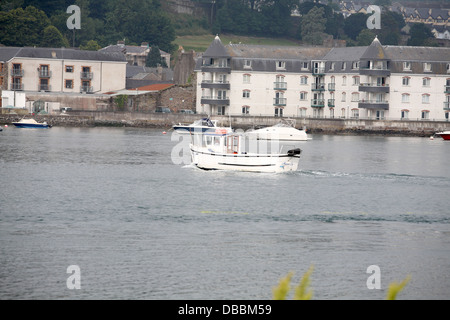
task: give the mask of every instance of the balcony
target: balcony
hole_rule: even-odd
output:
[[[445,101],[444,104],[444,110],[449,111],[450,111],[450,101]]]
[[[325,100],[323,99],[312,99],[311,102],[311,107],[316,108],[321,108],[325,107]]]
[[[211,80],[203,80],[201,84],[201,88],[208,89],[219,89],[230,90],[230,82],[228,81],[217,81],[215,82]]]
[[[42,78],[51,78],[52,74],[52,72],[48,70],[44,69],[40,69],[39,72],[39,77]]]
[[[93,78],[93,73],[91,72],[81,72],[81,75],[80,76],[82,80],[92,80]]]
[[[21,69],[17,68],[13,68],[12,70],[11,68],[11,76],[14,77],[23,77],[24,75],[24,70],[20,68]]]
[[[23,91],[24,89],[24,85],[21,83],[12,83],[11,86],[11,90],[14,91]]]
[[[450,93],[450,85],[445,85],[445,89],[444,93]]]
[[[362,92],[381,93],[388,93],[390,92],[390,88],[389,85],[385,84],[386,85],[379,85],[375,83],[374,84],[368,83],[363,83],[359,85],[359,91]]]
[[[361,100],[360,102],[359,100],[358,106],[359,108],[372,109],[378,109],[389,110],[389,103],[388,101],[376,100]]]
[[[335,107],[335,99],[328,99],[328,107],[332,108]]]
[[[201,69],[203,71],[201,72],[210,73],[226,73],[230,74],[231,72],[231,66],[227,64],[228,65],[221,64],[223,65],[218,64],[220,65],[203,65]]]
[[[324,91],[325,89],[325,84],[323,83],[312,83],[311,88],[312,91]]]
[[[287,98],[274,98],[274,100],[273,105],[276,106],[286,106],[287,104]]]
[[[51,91],[51,86],[47,84],[42,84],[38,85],[38,91]]]
[[[287,82],[274,82],[274,90],[287,90]]]
[[[335,91],[335,83],[329,83],[328,86],[328,90],[331,91]]]
[[[313,75],[324,75],[325,73],[325,67],[314,67],[312,70]]]
[[[202,96],[201,99],[201,104],[217,105],[228,106],[230,105],[230,100],[227,98],[220,96]]]
[[[391,72],[388,68],[383,66],[384,67],[379,66],[381,67],[371,67],[373,68],[367,67],[360,67],[359,72],[360,70],[360,75],[380,76],[390,76]]]
[[[91,86],[81,86],[80,88],[80,92],[83,93],[93,93],[93,87]]]

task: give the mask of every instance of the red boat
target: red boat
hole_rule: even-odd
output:
[[[435,134],[440,136],[445,140],[450,140],[450,131],[443,131],[445,132],[440,132]]]

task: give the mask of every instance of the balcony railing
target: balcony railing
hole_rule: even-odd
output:
[[[316,67],[315,69],[314,67],[312,71],[314,75],[321,75],[325,74],[325,67]]]
[[[81,86],[80,88],[80,92],[89,93],[93,93],[93,87],[91,86]]]
[[[328,86],[328,90],[331,91],[335,91],[335,83],[329,83]]]
[[[22,69],[15,68],[11,69],[11,76],[14,77],[23,77],[24,75],[24,70]]]
[[[202,89],[203,88],[210,89],[224,89],[229,90],[230,88],[230,82],[228,81],[217,81],[207,80],[203,80],[201,84]]]
[[[14,91],[19,91],[24,90],[24,85],[21,83],[12,83],[11,86],[11,90]]]
[[[325,100],[323,99],[312,99],[311,102],[311,107],[324,107],[325,105]]]
[[[450,110],[450,101],[445,101],[444,104],[444,110],[448,110],[446,111]]]
[[[230,101],[229,98],[221,96],[202,96],[201,99],[201,104],[219,105],[223,105],[227,106],[230,105]]]
[[[331,107],[335,107],[335,99],[328,99],[328,107],[333,108]]]
[[[287,90],[287,82],[274,82],[274,90]]]
[[[51,86],[47,84],[40,84],[38,87],[38,91],[51,91]]]
[[[40,69],[39,72],[39,77],[42,78],[50,78],[52,76],[52,72],[48,70],[42,69]]]
[[[91,72],[81,72],[81,76],[80,74],[82,80],[92,80],[93,78],[93,73]]]
[[[445,91],[443,92],[447,93],[450,93],[450,85],[445,85]]]
[[[287,98],[274,98],[274,100],[273,105],[276,106],[286,106],[287,104]]]
[[[323,83],[312,83],[311,88],[314,91],[324,91],[325,89],[325,84]]]
[[[359,84],[359,91],[365,92],[382,93],[389,93],[390,91],[390,86],[387,84],[383,84],[383,85],[375,83],[363,83]]]

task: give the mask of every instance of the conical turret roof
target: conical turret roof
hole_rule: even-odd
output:
[[[375,38],[371,44],[363,54],[361,57],[361,60],[389,60],[383,48],[383,47],[377,37],[375,37]]]
[[[222,43],[219,37],[220,36],[216,36],[214,40],[209,47],[202,56],[207,57],[216,57],[221,58],[230,57],[230,55],[227,51],[225,47]]]

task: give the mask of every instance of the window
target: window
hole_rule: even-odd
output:
[[[65,72],[68,73],[73,73],[74,71],[74,66],[67,66],[69,65],[65,66]]]
[[[424,120],[428,120],[429,119],[429,115],[430,111],[428,110],[422,110],[421,114],[421,118]]]
[[[430,87],[431,79],[432,78],[425,77],[427,78],[423,78],[423,86],[426,87]]]
[[[4,70],[4,63],[0,63],[0,72],[3,72]]]
[[[407,120],[409,117],[409,110],[402,110],[401,113],[401,119],[403,120]]]
[[[244,68],[247,69],[251,69],[252,67],[252,61],[250,60],[245,60],[244,63]]]
[[[354,119],[358,119],[359,117],[359,109],[355,108],[353,109],[352,110],[352,118]]]
[[[300,92],[300,100],[303,101],[307,100],[307,92]]]
[[[411,69],[411,63],[409,62],[403,62],[403,70],[406,71],[410,71]]]
[[[405,86],[409,86],[410,84],[410,77],[403,77],[402,80],[402,85]]]
[[[299,110],[299,114],[298,116],[303,118],[307,116],[306,115],[307,108],[300,108]]]
[[[331,62],[330,67],[330,69],[328,70],[333,71],[335,68],[335,62]]]
[[[346,102],[346,93],[344,92],[343,91],[341,101],[344,102]]]
[[[242,114],[245,114],[243,115],[249,114],[250,107],[248,106],[243,106],[242,109]]]
[[[359,69],[359,63],[360,62],[356,61],[352,63],[352,69],[354,70]]]
[[[425,72],[431,72],[431,63],[429,63],[427,62],[423,64],[424,73]]]
[[[250,98],[250,90],[243,90],[243,98],[248,99]]]
[[[65,80],[65,88],[68,89],[73,89],[73,80]]]
[[[302,66],[301,69],[304,70],[308,70],[308,62],[302,62]]]
[[[447,73],[450,73],[450,63],[447,63],[446,67]]]
[[[244,74],[243,77],[243,83],[246,84],[250,84],[251,77],[252,76],[248,74]]]
[[[285,62],[283,61],[277,61],[276,65],[276,69],[279,70],[285,70]]]
[[[220,106],[219,105],[217,114],[220,115],[225,115],[225,106]]]
[[[303,85],[307,85],[308,83],[308,77],[304,76],[303,75],[300,79],[300,84]]]
[[[275,108],[275,117],[283,117],[283,108]]]
[[[352,93],[352,102],[359,102],[359,93],[355,92],[356,93]]]
[[[353,85],[355,86],[359,86],[360,82],[360,77],[358,76],[354,76],[353,79]]]
[[[345,86],[346,86],[346,82],[347,78],[346,76],[343,76],[342,81],[342,85]]]
[[[342,65],[341,69],[344,70],[346,69],[346,62],[343,62]]]
[[[422,97],[422,103],[427,104],[430,102],[430,95],[428,94],[423,94]]]
[[[409,103],[410,101],[410,95],[408,94],[402,94],[402,103]]]

